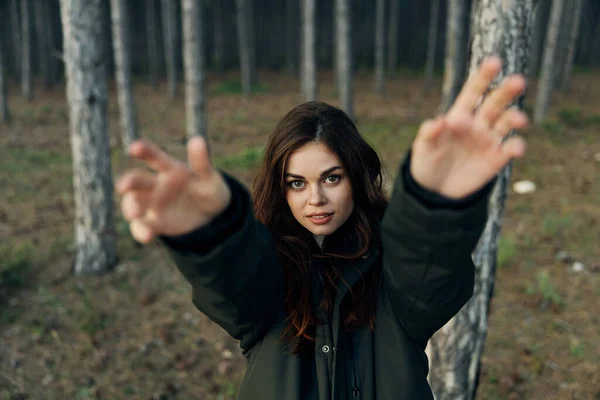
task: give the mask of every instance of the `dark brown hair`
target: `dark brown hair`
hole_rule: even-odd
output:
[[[360,134],[354,124],[343,111],[322,102],[307,102],[294,108],[279,122],[267,143],[262,166],[254,182],[253,200],[256,216],[273,234],[286,280],[285,309],[288,315],[288,321],[282,337],[297,340],[294,352],[298,352],[302,345],[314,341],[314,330],[319,321],[311,309],[311,256],[323,257],[331,267],[325,270],[325,291],[321,305],[328,312],[332,311],[336,291],[335,281],[342,278],[343,260],[354,259],[366,254],[370,247],[380,247],[380,221],[387,203],[382,187],[382,166],[378,155]],[[292,153],[307,143],[321,141],[339,158],[351,182],[354,205],[354,211],[347,221],[333,234],[325,238],[322,251],[314,246],[312,234],[295,219],[287,203],[284,176],[286,164]],[[372,268],[351,290],[351,299],[344,307],[344,328],[353,330],[368,323],[374,329],[375,299],[380,272]],[[346,242],[354,246],[342,245]]]

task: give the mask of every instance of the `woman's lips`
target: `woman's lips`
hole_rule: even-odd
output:
[[[322,225],[327,223],[332,220],[333,214],[333,213],[329,214],[315,214],[307,216],[310,221],[314,224],[318,225]]]

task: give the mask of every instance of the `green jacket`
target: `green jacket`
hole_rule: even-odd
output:
[[[248,361],[247,370],[238,395],[241,400],[374,399],[433,399],[427,380],[428,362],[424,350],[430,337],[460,310],[473,293],[474,267],[471,254],[487,220],[487,199],[493,182],[464,201],[450,201],[418,188],[410,176],[407,157],[394,185],[394,191],[382,222],[382,249],[374,248],[361,258],[349,261],[343,277],[351,287],[369,268],[382,267],[374,333],[368,327],[352,332],[344,332],[340,327],[340,305],[349,288],[341,283],[330,323],[317,326],[314,354],[292,355],[288,343],[280,339],[286,316],[283,309],[283,276],[270,232],[254,218],[248,193],[232,178],[225,176],[234,194],[233,205],[209,226],[187,235],[175,238],[162,238],[178,268],[191,284],[195,306],[240,342],[240,346]],[[313,267],[318,269],[319,258],[313,258]]]

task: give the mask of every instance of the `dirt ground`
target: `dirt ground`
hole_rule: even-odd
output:
[[[73,225],[73,208],[68,117],[63,86],[45,92],[39,84],[32,104],[21,99],[16,86],[10,87],[10,105],[14,120],[10,126],[0,126],[0,385],[0,399],[234,399],[245,365],[235,342],[193,307],[189,288],[158,243],[141,247],[132,240],[116,206],[119,264],[113,272],[101,277],[74,277],[71,273]],[[513,180],[533,180],[538,190],[524,196],[509,190],[499,255],[499,266],[477,399],[600,399],[600,91],[595,90],[600,71],[577,74],[571,93],[555,95],[547,122],[521,132],[530,144],[527,157],[514,163]],[[208,76],[209,133],[215,164],[237,176],[250,188],[265,139],[280,118],[301,100],[296,79],[262,72],[260,93],[244,100],[234,88],[235,75]],[[431,93],[423,93],[421,76],[407,73],[387,82],[387,97],[373,95],[371,74],[358,74],[355,87],[355,103],[359,129],[381,154],[390,180],[423,119],[434,116],[439,100],[440,79]],[[169,100],[164,85],[155,91],[140,80],[135,88],[141,135],[152,140],[179,157],[184,157],[185,124],[183,98]],[[114,178],[134,163],[125,157],[119,143],[116,101],[111,87],[110,124]],[[320,75],[319,98],[337,105],[331,74]],[[533,84],[526,102],[529,111],[536,91]]]

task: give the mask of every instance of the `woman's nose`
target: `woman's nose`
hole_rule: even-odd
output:
[[[322,189],[319,187],[313,187],[313,188],[310,193],[309,204],[310,205],[314,206],[318,206],[323,204],[326,203],[326,198],[324,194]]]

